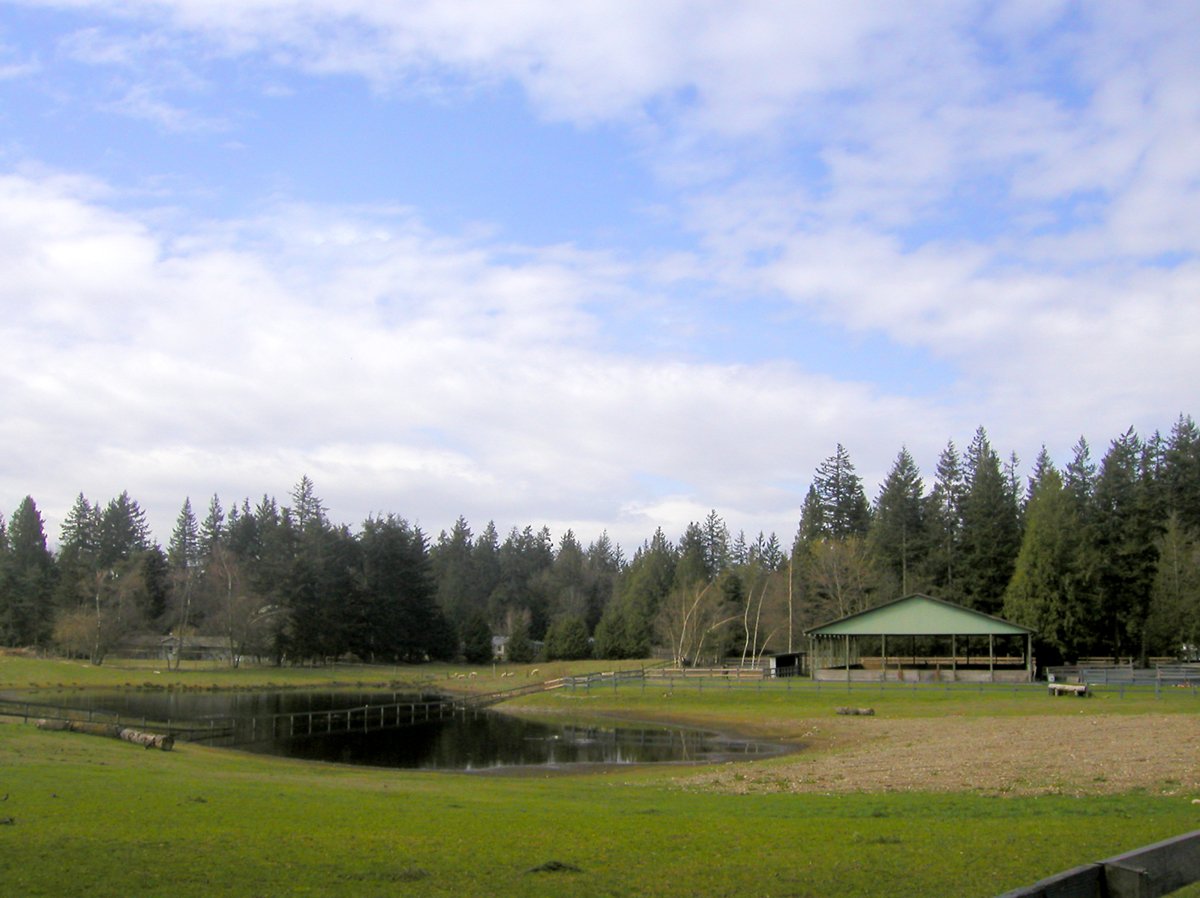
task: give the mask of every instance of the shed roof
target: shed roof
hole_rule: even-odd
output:
[[[900,635],[909,636],[936,635],[1022,635],[1033,633],[1031,629],[965,607],[948,601],[919,594],[912,594],[874,608],[845,617],[806,631],[807,635],[816,636],[850,635],[855,636]]]

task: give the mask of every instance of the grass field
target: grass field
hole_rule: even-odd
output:
[[[1074,795],[1046,793],[1003,797],[977,790],[946,791],[737,794],[703,786],[694,767],[630,768],[607,773],[494,777],[359,769],[265,758],[185,744],[166,754],[103,739],[0,724],[0,848],[0,893],[17,896],[236,895],[392,896],[399,895],[989,896],[1074,866],[1200,827],[1200,807],[1174,789],[1138,788],[1114,794]],[[828,719],[837,704],[871,704],[881,717],[937,720],[995,718],[997,726],[1033,715],[1184,715],[1200,720],[1196,696],[1103,695],[1093,700],[1047,699],[1043,693],[898,690],[884,692],[699,688],[562,691],[519,701],[522,711],[589,716],[667,717],[723,729],[791,739],[806,721]],[[157,674],[172,686],[237,688],[264,685],[374,684],[450,680],[450,668],[265,669],[235,671],[201,670]],[[107,665],[101,669],[0,655],[0,688],[137,684],[154,675],[141,666]],[[759,764],[737,764],[715,772],[735,777],[763,769]]]

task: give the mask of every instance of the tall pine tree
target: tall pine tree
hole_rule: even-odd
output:
[[[1155,520],[1141,441],[1131,427],[1125,434],[1113,441],[1101,464],[1095,488],[1095,519],[1091,530],[1098,564],[1099,610],[1099,640],[1111,656],[1136,656],[1144,660],[1147,646],[1145,624],[1149,611],[1158,558],[1159,521]]]
[[[1026,525],[1013,576],[1005,593],[1003,611],[1006,618],[1035,630],[1039,644],[1039,661],[1043,664],[1061,664],[1064,660],[1074,662],[1087,647],[1086,640],[1089,620],[1094,611],[1094,585],[1090,582],[1083,552],[1083,531],[1071,497],[1064,487],[1061,476],[1047,458],[1039,464],[1026,509]]]
[[[4,564],[0,569],[0,645],[39,646],[48,642],[53,622],[53,601],[55,570],[52,556],[48,549],[42,518],[32,497],[27,495],[13,514],[7,529]]]
[[[870,532],[869,544],[879,566],[894,580],[896,595],[906,595],[913,591],[919,580],[918,573],[928,555],[928,538],[924,521],[925,504],[922,479],[914,460],[906,448],[902,448],[884,482],[876,501]]]
[[[1011,479],[1003,475],[998,454],[991,447],[985,429],[979,427],[966,454],[966,487],[961,506],[962,524],[960,543],[962,560],[958,591],[964,605],[993,615],[1001,610],[1005,590],[1012,575],[1020,541],[1017,511],[1012,491]]]

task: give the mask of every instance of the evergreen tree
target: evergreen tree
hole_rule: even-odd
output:
[[[1146,625],[1149,650],[1157,655],[1193,660],[1200,651],[1200,536],[1183,525],[1181,515],[1175,511],[1168,519],[1158,542],[1159,558],[1152,590],[1150,612]]]
[[[0,569],[0,645],[32,646],[45,644],[50,636],[53,620],[53,602],[55,570],[52,556],[48,549],[42,518],[31,496],[26,496],[13,514],[0,549],[4,562]]]
[[[151,542],[149,530],[145,520],[145,513],[137,502],[124,490],[118,497],[110,501],[101,514],[99,524],[99,562],[101,566],[113,567],[150,548]]]
[[[215,492],[210,501],[207,515],[200,528],[200,538],[205,551],[209,551],[225,537],[225,515],[218,496]]]
[[[1097,472],[1096,466],[1091,459],[1090,448],[1085,438],[1081,436],[1074,447],[1072,460],[1066,467],[1063,479],[1065,489],[1071,497],[1077,514],[1085,526],[1090,524],[1094,515],[1094,496]]]
[[[1167,464],[1167,443],[1157,429],[1148,439],[1143,442],[1139,467],[1143,501],[1146,513],[1158,527],[1167,519],[1170,509],[1166,472]]]
[[[1012,509],[1013,516],[1017,523],[1019,534],[1021,523],[1021,518],[1023,511],[1023,496],[1020,484],[1019,468],[1020,464],[1019,458],[1015,452],[1011,452],[1008,460],[1004,463],[1003,470],[1005,485],[1005,491]]]
[[[493,658],[492,630],[481,610],[476,610],[468,614],[462,628],[463,652],[466,661],[471,664],[482,664],[490,662]]]
[[[879,566],[895,580],[899,595],[908,595],[918,581],[917,572],[923,564],[928,553],[924,516],[925,505],[923,484],[918,468],[906,448],[902,448],[884,482],[876,501],[869,537],[870,548]]]
[[[142,557],[142,572],[146,597],[146,612],[148,620],[155,623],[161,622],[166,615],[171,594],[171,574],[168,559],[162,548],[155,543]]]
[[[143,627],[155,601],[147,591],[144,566],[147,554],[153,547],[143,510],[125,491],[100,511],[81,494],[64,522],[58,568],[58,602],[61,609],[54,626],[54,640],[72,652],[87,655],[93,664],[100,664],[120,638]]]
[[[594,630],[605,610],[612,601],[615,593],[617,581],[622,569],[622,560],[619,547],[613,544],[605,531],[589,546],[586,553],[585,563],[587,575],[587,591],[588,597],[586,619],[589,628]]]
[[[1043,444],[1035,461],[1034,469],[1029,478],[1025,496],[1025,505],[1031,502],[1038,485],[1042,483],[1051,470],[1057,472],[1046,446]],[[1062,483],[1063,478],[1059,474],[1059,482]]]
[[[1195,535],[1200,535],[1200,431],[1191,417],[1181,415],[1173,427],[1166,447],[1163,476],[1166,496],[1166,512],[1178,515],[1180,525]]]
[[[524,615],[518,615],[510,628],[506,645],[506,655],[509,662],[520,664],[530,663],[536,660],[536,649],[530,636],[529,624]]]
[[[1013,577],[1005,593],[1003,612],[1006,618],[1035,630],[1039,646],[1038,656],[1042,664],[1059,664],[1066,660],[1075,661],[1086,648],[1089,619],[1093,612],[1094,584],[1090,582],[1083,554],[1083,532],[1073,501],[1056,469],[1047,459],[1038,465],[1037,480],[1032,484],[1026,514],[1026,526]]]
[[[788,559],[782,548],[780,541],[775,532],[771,532],[764,547],[759,556],[761,562],[769,571],[779,571],[784,569]]]
[[[679,540],[674,582],[675,587],[686,590],[695,584],[703,585],[714,581],[716,575],[709,565],[708,549],[703,528],[697,522],[691,522]]]
[[[340,656],[349,650],[355,624],[362,620],[361,555],[358,543],[345,527],[335,527],[324,524],[324,519],[310,515],[297,541],[299,548],[292,561],[283,588],[288,615],[288,627],[282,648],[296,660],[322,661]],[[297,527],[284,515],[284,527]]]
[[[723,518],[713,509],[706,518],[703,527],[703,552],[705,567],[709,579],[714,579],[729,566],[730,560],[728,528]]]
[[[197,569],[201,564],[203,556],[198,525],[189,498],[185,498],[168,546],[168,560],[172,567],[179,570]]]
[[[865,536],[869,527],[870,517],[869,507],[863,487],[845,447],[839,443],[833,456],[829,457],[818,467],[814,477],[813,487],[820,502],[822,517],[821,535],[839,539],[851,536]]]
[[[548,628],[545,643],[545,655],[548,660],[575,660],[591,657],[591,650],[586,623],[581,615],[565,615],[555,619]]]
[[[621,573],[614,598],[605,609],[595,629],[595,653],[598,658],[627,658],[648,657],[652,645],[655,619],[675,580],[678,554],[659,527],[651,540],[638,549],[630,563]]]
[[[363,564],[361,616],[351,631],[351,649],[364,658],[380,657],[407,662],[419,662],[446,652],[440,645],[447,627],[436,603],[436,590],[424,535],[401,518],[390,515],[384,518],[373,518],[366,521],[359,539]]]
[[[499,581],[492,593],[489,603],[492,619],[503,619],[507,613],[524,609],[530,613],[529,631],[531,640],[542,637],[548,624],[550,605],[548,580],[544,575],[550,571],[554,562],[553,544],[548,530],[534,531],[530,525],[519,531],[514,525],[505,541],[500,547],[498,555]]]
[[[1002,473],[998,456],[991,447],[984,429],[979,427],[966,456],[967,482],[962,504],[962,528],[960,540],[962,562],[959,580],[959,595],[966,606],[991,614],[998,613],[1002,605],[1004,593],[1011,578],[1020,542],[1018,522],[1011,486]]]
[[[251,508],[248,498],[244,498],[240,510],[235,506],[230,512],[226,538],[230,550],[239,561],[248,562],[253,559],[261,558],[263,547],[259,525],[255,510]]]
[[[249,552],[239,557],[246,567],[245,576],[251,593],[262,599],[262,620],[256,629],[265,651],[279,664],[287,649],[287,632],[292,624],[287,591],[293,563],[297,553],[297,535],[281,511],[274,497],[264,494],[255,506],[253,512],[253,538],[247,545]]]
[[[1100,641],[1113,656],[1136,655],[1144,661],[1147,647],[1145,627],[1157,565],[1159,526],[1153,515],[1148,486],[1144,475],[1142,444],[1131,427],[1124,435],[1113,441],[1101,464],[1095,490],[1095,519],[1092,531],[1098,566]]]
[[[643,656],[635,649],[628,648],[633,643],[627,633],[627,625],[628,609],[619,601],[613,601],[606,608],[600,620],[595,627],[593,649],[596,658],[617,659]],[[649,653],[648,643],[645,655]]]
[[[729,558],[730,564],[735,567],[740,567],[750,563],[752,559],[752,548],[746,537],[745,530],[739,530],[734,538],[730,547]]]
[[[796,536],[793,546],[813,542],[820,539],[829,533],[830,524],[826,519],[826,511],[821,498],[815,485],[810,485],[802,505],[800,519]]]
[[[437,589],[438,604],[449,619],[463,626],[472,614],[484,608],[489,590],[481,594],[478,586],[473,556],[473,539],[471,529],[466,520],[459,516],[449,534],[442,532],[435,547],[431,551],[431,562]]]
[[[472,568],[475,593],[481,599],[479,610],[487,614],[490,607],[490,598],[499,586],[501,578],[500,563],[500,544],[495,523],[490,520],[476,540],[472,549]],[[498,621],[503,615],[495,615],[491,619]]]
[[[291,496],[293,504],[290,509],[292,524],[297,532],[302,533],[314,528],[320,530],[329,526],[324,505],[315,493],[315,485],[307,475],[303,475],[294,488]]]
[[[91,561],[98,557],[100,548],[100,514],[81,492],[63,522],[60,539],[60,559],[70,561]]]
[[[941,453],[937,466],[935,484],[926,500],[924,512],[925,529],[928,535],[928,551],[923,579],[930,585],[930,591],[935,595],[958,598],[962,562],[962,509],[965,493],[965,483],[960,456],[952,440]]]
[[[100,535],[100,514],[81,492],[64,520],[61,528],[59,552],[57,561],[58,581],[55,604],[64,611],[70,611],[87,601],[92,594],[91,584],[99,567]]]
[[[589,602],[588,587],[588,575],[584,550],[572,530],[568,529],[561,538],[548,576],[551,599],[550,618],[554,619],[564,616],[586,617]]]
[[[167,558],[170,571],[171,592],[174,599],[171,624],[175,631],[176,649],[174,657],[176,670],[182,661],[190,629],[194,626],[193,613],[200,581],[204,552],[201,545],[198,525],[190,501],[190,497],[186,497],[180,512],[168,546]]]

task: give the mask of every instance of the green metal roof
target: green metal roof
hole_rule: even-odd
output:
[[[1031,629],[943,600],[919,594],[913,594],[806,631],[807,635],[814,636],[852,635],[857,636],[900,635],[911,636],[934,635],[1021,635],[1032,633]]]

